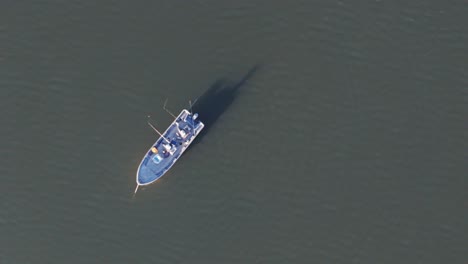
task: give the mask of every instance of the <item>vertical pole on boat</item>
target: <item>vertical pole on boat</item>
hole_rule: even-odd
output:
[[[163,134],[159,132],[149,121],[149,119],[147,122],[149,126],[163,138],[169,143],[171,142],[167,139],[167,138],[162,135]],[[149,118],[150,118],[149,114],[148,117]]]
[[[166,107],[166,106],[168,99],[166,99],[164,104],[163,109],[168,113],[175,119],[176,119],[176,116],[169,111]]]
[[[193,103],[193,105],[190,99],[189,101],[190,111],[191,114],[193,114],[192,108],[194,104],[195,105],[198,99],[199,98],[196,98]]]
[[[134,194],[136,194],[139,187],[139,185],[138,183],[134,192]]]

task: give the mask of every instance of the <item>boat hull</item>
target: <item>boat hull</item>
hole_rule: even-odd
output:
[[[141,161],[137,171],[136,178],[137,185],[147,185],[154,182],[163,176],[171,168],[193,141],[203,128],[205,125],[184,108],[162,135],[150,148],[146,153]]]

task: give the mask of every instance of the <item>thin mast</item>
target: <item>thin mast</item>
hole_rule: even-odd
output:
[[[139,187],[139,185],[138,183],[134,192],[134,194],[136,194]]]
[[[168,99],[166,99],[164,104],[163,109],[168,113],[175,119],[176,119],[176,116],[171,113],[166,107],[166,106]]]
[[[167,138],[162,135],[163,134],[159,132],[149,121],[149,119],[147,122],[150,127],[153,128],[154,131],[156,132],[169,143],[171,142],[167,139]]]
[[[189,99],[190,112],[192,115],[192,109],[193,105],[194,105],[195,105],[198,99],[197,97],[193,103],[192,105],[191,99],[190,101]]]

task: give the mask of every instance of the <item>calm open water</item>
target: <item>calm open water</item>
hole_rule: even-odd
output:
[[[4,1],[0,5],[0,156],[0,263],[431,263],[467,263],[468,227],[467,203],[468,147],[468,3],[464,1],[371,1],[364,3],[341,1],[123,1]],[[188,100],[199,98],[195,107],[207,124],[206,131],[165,177],[134,195],[136,169],[145,152],[158,136],[145,123],[149,113],[159,129],[165,129],[172,119],[161,108],[166,97],[173,112],[188,106]]]

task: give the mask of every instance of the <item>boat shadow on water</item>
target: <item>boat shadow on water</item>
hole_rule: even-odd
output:
[[[254,75],[256,74],[260,67],[259,65],[254,65],[238,82],[233,82],[226,79],[225,78],[216,80],[210,87],[210,88],[201,95],[193,107],[193,112],[199,114],[199,118],[205,125],[203,129],[191,145],[187,150],[188,152],[191,147],[198,144],[209,133],[210,129],[216,122],[220,116],[228,110],[239,94],[241,90]]]

